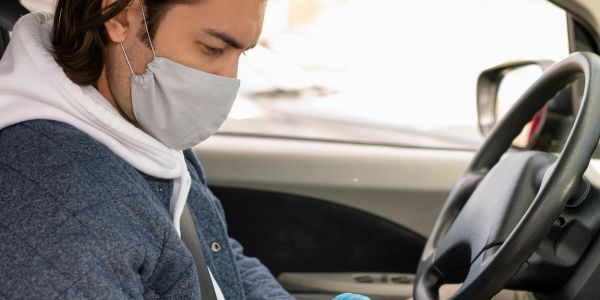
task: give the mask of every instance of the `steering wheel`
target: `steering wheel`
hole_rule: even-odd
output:
[[[600,57],[592,53],[574,53],[562,61],[553,65],[529,88],[487,137],[468,167],[449,195],[429,237],[419,264],[415,280],[414,297],[418,300],[439,299],[439,286],[448,283],[463,283],[451,299],[489,299],[499,292],[524,264],[537,248],[561,213],[585,172],[600,137]],[[562,151],[558,157],[548,153],[532,151],[505,154],[514,139],[522,129],[545,104],[564,88],[577,79],[585,80],[583,96],[574,124]]]

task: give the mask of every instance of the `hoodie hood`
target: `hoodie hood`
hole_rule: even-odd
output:
[[[108,147],[117,155],[141,172],[158,178],[174,180],[174,190],[170,204],[170,213],[176,230],[180,234],[180,219],[187,197],[191,182],[183,152],[172,149],[133,125],[123,118],[93,86],[80,86],[71,81],[54,59],[51,42],[53,21],[53,14],[39,12],[29,14],[21,18],[14,27],[9,45],[0,63],[0,129],[25,121],[40,119],[59,121],[72,125]]]

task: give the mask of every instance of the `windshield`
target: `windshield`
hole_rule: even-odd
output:
[[[481,139],[477,129],[475,97],[477,77],[482,70],[504,62],[523,59],[543,59],[560,60],[568,54],[568,38],[565,12],[547,1],[537,0],[509,0],[413,1],[409,2],[380,0],[304,1],[272,1],[269,7],[262,44],[264,48],[247,55],[239,73],[244,83],[237,105],[222,132],[252,133],[285,136],[390,143],[405,145],[430,145],[423,138],[443,146],[460,145],[473,148]],[[266,119],[273,120],[270,128],[265,123]]]

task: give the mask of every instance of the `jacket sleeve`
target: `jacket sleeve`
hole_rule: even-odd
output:
[[[0,130],[0,299],[154,299],[161,298],[182,299],[181,295],[198,298],[200,289],[192,258],[174,229],[168,212],[158,198],[151,200],[155,192],[139,184],[144,180],[138,172],[90,137],[68,125],[52,121],[37,120],[20,124]]]
[[[257,258],[245,256],[243,253],[243,247],[234,239],[230,238],[230,242],[236,258],[236,262],[240,271],[246,297],[248,300],[261,299],[294,299],[289,293],[285,291],[270,272]]]
[[[257,258],[245,256],[241,244],[234,239],[228,238],[234,255],[236,264],[240,273],[245,294],[247,300],[270,299],[294,299],[277,281],[268,269]],[[210,190],[207,185],[206,176],[198,158],[190,149],[184,151],[184,155],[196,170],[201,182],[206,188],[215,204],[217,205],[218,212],[221,216],[225,221],[225,213],[222,205],[219,199]]]
[[[279,283],[270,272],[267,267],[262,264],[258,258],[246,256],[244,250],[241,244],[233,238],[228,238],[241,276],[245,294],[247,300],[261,300],[274,299],[272,300],[294,299]],[[213,195],[213,198],[218,207],[220,214],[225,218],[224,210],[220,201],[217,197]]]
[[[67,215],[68,210],[56,199],[52,197],[36,183],[10,167],[0,162],[0,189],[12,188],[13,193],[0,193],[0,251],[0,299],[72,299],[93,298],[128,299],[135,295],[142,297],[141,281],[125,268],[116,271],[108,254],[94,238],[95,234],[79,215]]]

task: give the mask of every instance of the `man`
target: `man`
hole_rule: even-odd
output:
[[[200,164],[189,148],[212,135],[226,118],[238,89],[237,70],[240,55],[255,46],[261,32],[266,0],[58,0],[55,15],[35,13],[24,16],[14,27],[11,43],[0,63],[0,283],[0,298],[63,299],[97,298],[114,299],[146,298],[199,299],[202,290],[210,288],[218,299],[290,299],[289,295],[257,259],[244,256],[241,245],[228,237],[222,206],[208,188]],[[186,201],[197,227],[213,286],[200,286],[194,260],[180,237],[180,221]]]

